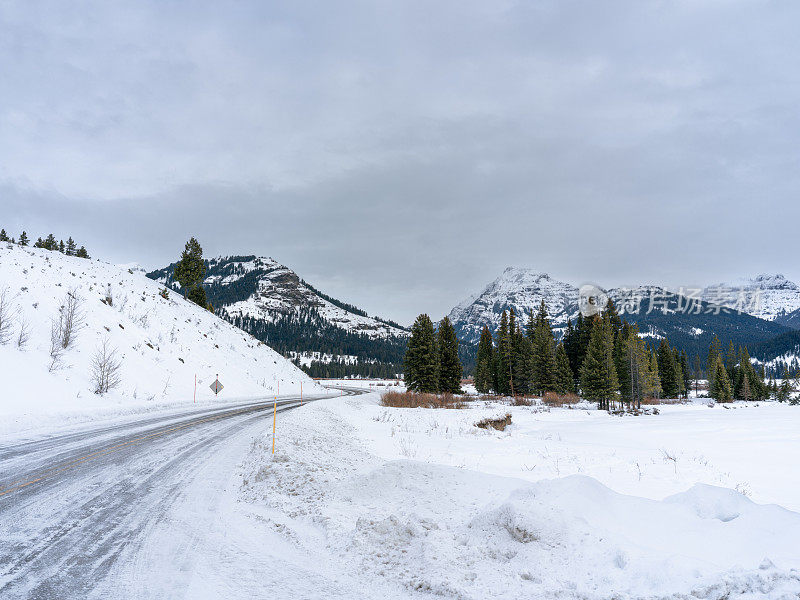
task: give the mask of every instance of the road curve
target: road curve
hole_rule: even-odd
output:
[[[176,597],[192,571],[192,545],[200,539],[234,470],[254,438],[271,426],[273,401],[265,401],[213,409],[190,409],[182,413],[147,417],[134,421],[0,446],[0,599],[120,598]],[[279,412],[299,407],[299,398],[283,398],[277,403]]]

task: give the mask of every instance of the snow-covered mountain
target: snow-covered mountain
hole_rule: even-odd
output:
[[[223,401],[249,396],[268,396],[277,393],[279,385],[281,394],[298,392],[301,382],[307,394],[323,390],[313,380],[263,343],[175,293],[164,293],[164,288],[134,268],[67,256],[57,252],[2,243],[0,247],[0,306],[5,290],[5,309],[0,307],[0,321],[10,324],[8,331],[0,323],[0,361],[4,391],[0,397],[0,430],[32,418],[37,413],[91,413],[98,410],[138,410],[159,405],[193,401],[197,376],[197,401]],[[95,394],[92,364],[104,342],[119,360],[119,385],[102,396]],[[55,360],[51,353],[51,325],[58,324],[69,293],[74,299],[79,316],[71,342]],[[209,387],[217,375],[225,387],[217,399]]]
[[[543,298],[551,320],[552,326],[556,329],[566,326],[567,320],[577,316],[578,308],[578,288],[574,285],[553,279],[550,275],[530,269],[509,267],[504,270],[502,274],[479,293],[463,301],[450,312],[449,317],[461,339],[472,342],[477,341],[484,326],[488,326],[493,333],[497,328],[503,311],[513,308],[518,317],[527,323],[529,311],[537,311]]]
[[[740,309],[744,312],[765,320],[774,321],[794,327],[799,329],[800,325],[793,323],[794,319],[792,313],[798,314],[800,310],[800,286],[789,280],[783,274],[762,274],[751,278],[743,278],[732,282],[715,284],[707,287],[703,290],[703,299],[708,302],[728,307],[735,310]]]
[[[625,320],[638,324],[641,337],[657,342],[660,338],[668,338],[672,344],[685,349],[691,354],[704,353],[714,335],[725,341],[732,340],[737,345],[751,345],[764,342],[789,331],[788,324],[780,322],[796,314],[800,322],[800,311],[787,312],[800,304],[800,291],[796,285],[781,276],[760,276],[744,283],[727,285],[723,289],[741,289],[762,291],[761,307],[745,306],[758,315],[744,309],[741,315],[734,311],[720,311],[712,307],[697,294],[695,298],[688,298],[666,288],[653,285],[609,289],[607,293]],[[491,283],[480,293],[459,304],[449,314],[461,338],[473,342],[477,340],[484,325],[496,332],[503,311],[513,307],[517,315],[523,315],[523,327],[527,322],[527,312],[537,309],[544,298],[555,332],[564,327],[568,319],[575,319],[578,314],[579,287],[554,279],[547,274],[527,269],[507,268],[500,277]]]
[[[207,272],[204,286],[207,297],[219,315],[307,368],[316,377],[339,377],[349,375],[372,377],[395,377],[401,370],[408,331],[397,323],[370,316],[363,310],[329,296],[302,279],[297,273],[271,258],[251,255],[218,257],[206,261]],[[181,287],[173,279],[175,263],[162,269],[148,273],[149,277],[177,290]]]
[[[207,275],[204,284],[209,301],[217,308],[223,308],[230,317],[247,316],[272,322],[284,316],[297,314],[301,310],[313,310],[329,323],[348,332],[367,335],[371,337],[403,336],[408,333],[400,325],[371,316],[356,307],[337,300],[321,292],[303,280],[292,270],[269,257],[243,256],[228,256],[207,259]],[[179,284],[172,279],[175,263],[151,273],[147,276],[164,284],[179,289]]]
[[[346,331],[374,337],[405,335],[406,331],[397,324],[368,316],[366,312],[326,295],[301,279],[299,275],[273,258],[252,256],[220,256],[206,261],[206,277],[204,284],[209,300],[217,308],[224,308],[229,316],[248,316],[274,321],[282,316],[295,314],[301,310],[312,309],[328,322]],[[179,288],[179,284],[171,279],[176,265],[172,264],[162,269],[148,273],[148,277],[161,283]]]

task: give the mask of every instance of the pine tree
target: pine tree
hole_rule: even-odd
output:
[[[784,377],[781,382],[781,383],[777,388],[776,395],[776,399],[780,402],[784,402],[788,401],[791,397],[791,385],[789,382],[788,378]]]
[[[689,371],[689,364],[688,357],[685,350],[681,350],[679,361],[679,365],[681,369],[682,376],[683,390],[684,397],[688,399],[688,394],[691,387],[691,375]]]
[[[202,282],[205,277],[205,263],[202,256],[202,249],[198,241],[193,236],[186,244],[179,261],[174,270],[174,278],[181,286],[185,297],[196,287],[202,287]],[[199,293],[194,296],[199,299]]]
[[[716,369],[717,361],[721,354],[721,343],[717,336],[715,335],[709,347],[706,365],[706,369],[709,392],[713,386],[713,379],[716,373]]]
[[[626,322],[616,334],[614,340],[614,361],[618,379],[621,401],[630,403],[632,398],[632,372],[629,349],[631,326]]]
[[[44,241],[43,247],[48,250],[52,251],[58,249],[58,243],[51,232]]]
[[[512,348],[508,317],[505,310],[501,315],[500,327],[497,332],[497,339],[496,343],[497,351],[497,365],[496,369],[497,375],[497,392],[503,395],[507,395],[512,393],[511,382],[511,374]]]
[[[433,324],[428,314],[421,314],[417,318],[412,327],[407,346],[404,365],[405,383],[409,390],[421,392],[436,393],[439,388],[439,357]]]
[[[480,340],[478,346],[474,378],[476,390],[482,394],[488,393],[494,386],[493,370],[494,362],[494,355],[492,337],[488,327],[484,326],[482,330]]]
[[[648,352],[649,360],[647,374],[645,397],[660,398],[662,395],[662,387],[657,358],[655,351],[649,350]]]
[[[541,394],[555,389],[556,364],[555,359],[555,343],[544,300],[542,300],[535,320],[531,312],[528,330],[528,335],[532,345],[533,357],[533,365],[532,382],[535,393]]]
[[[573,328],[572,321],[568,320],[566,329],[562,340],[567,357],[570,365],[570,369],[576,378],[573,384],[573,389],[577,387],[578,382],[577,378],[580,370],[579,353],[580,353],[579,344],[579,336],[577,330]],[[579,322],[583,318],[579,312],[578,318]]]
[[[664,397],[669,398],[675,398],[678,393],[678,385],[674,355],[670,347],[666,338],[660,342],[657,354],[658,364],[658,369],[661,379],[661,386]]]
[[[89,259],[90,258],[88,253],[84,246],[81,246],[76,252],[75,256],[81,258]]]
[[[459,343],[454,329],[448,317],[446,315],[439,324],[438,335],[439,371],[439,391],[446,393],[458,394],[462,392],[461,387],[462,367],[458,355],[458,351]]]
[[[5,230],[6,229],[0,229],[0,242],[8,242],[9,240],[8,236]]]
[[[733,398],[730,381],[727,370],[722,360],[722,356],[718,356],[716,365],[714,370],[713,387],[710,388],[712,397],[718,402],[730,402]]]
[[[725,366],[728,372],[730,378],[736,365],[738,360],[738,357],[735,351],[735,348],[732,340],[729,340],[729,344],[728,349],[725,356]]]
[[[559,394],[565,394],[574,392],[574,376],[571,370],[568,358],[565,349],[564,344],[560,343],[556,348],[555,357],[556,368],[555,391]]]
[[[598,402],[598,408],[610,410],[619,386],[613,360],[613,336],[610,321],[595,317],[588,348],[581,370],[581,387],[582,395],[589,400]]]
[[[65,253],[69,256],[74,256],[76,252],[76,245],[74,241],[70,236],[67,241],[65,249]]]
[[[64,252],[65,254],[65,245],[63,240],[60,240],[58,246],[59,251],[63,254]]]
[[[25,231],[23,231],[19,238],[19,245],[24,247],[28,246],[29,240],[27,235]]]

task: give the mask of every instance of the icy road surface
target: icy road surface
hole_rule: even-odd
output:
[[[12,443],[0,442],[0,597],[4,599],[99,598],[162,598],[180,596],[197,568],[195,550],[210,527],[226,485],[253,439],[271,425],[273,403],[266,401],[210,410],[198,409],[110,425],[98,425],[77,432]],[[298,398],[282,398],[278,403],[279,412],[299,406]]]

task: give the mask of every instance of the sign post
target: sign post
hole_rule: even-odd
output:
[[[277,400],[277,396],[275,396],[274,403],[273,425],[272,448],[272,453],[274,456],[275,450],[275,445],[276,423],[276,412]]]
[[[223,388],[224,387],[221,383],[218,378],[218,373],[215,380],[210,386],[210,388],[215,394],[216,397]]]

